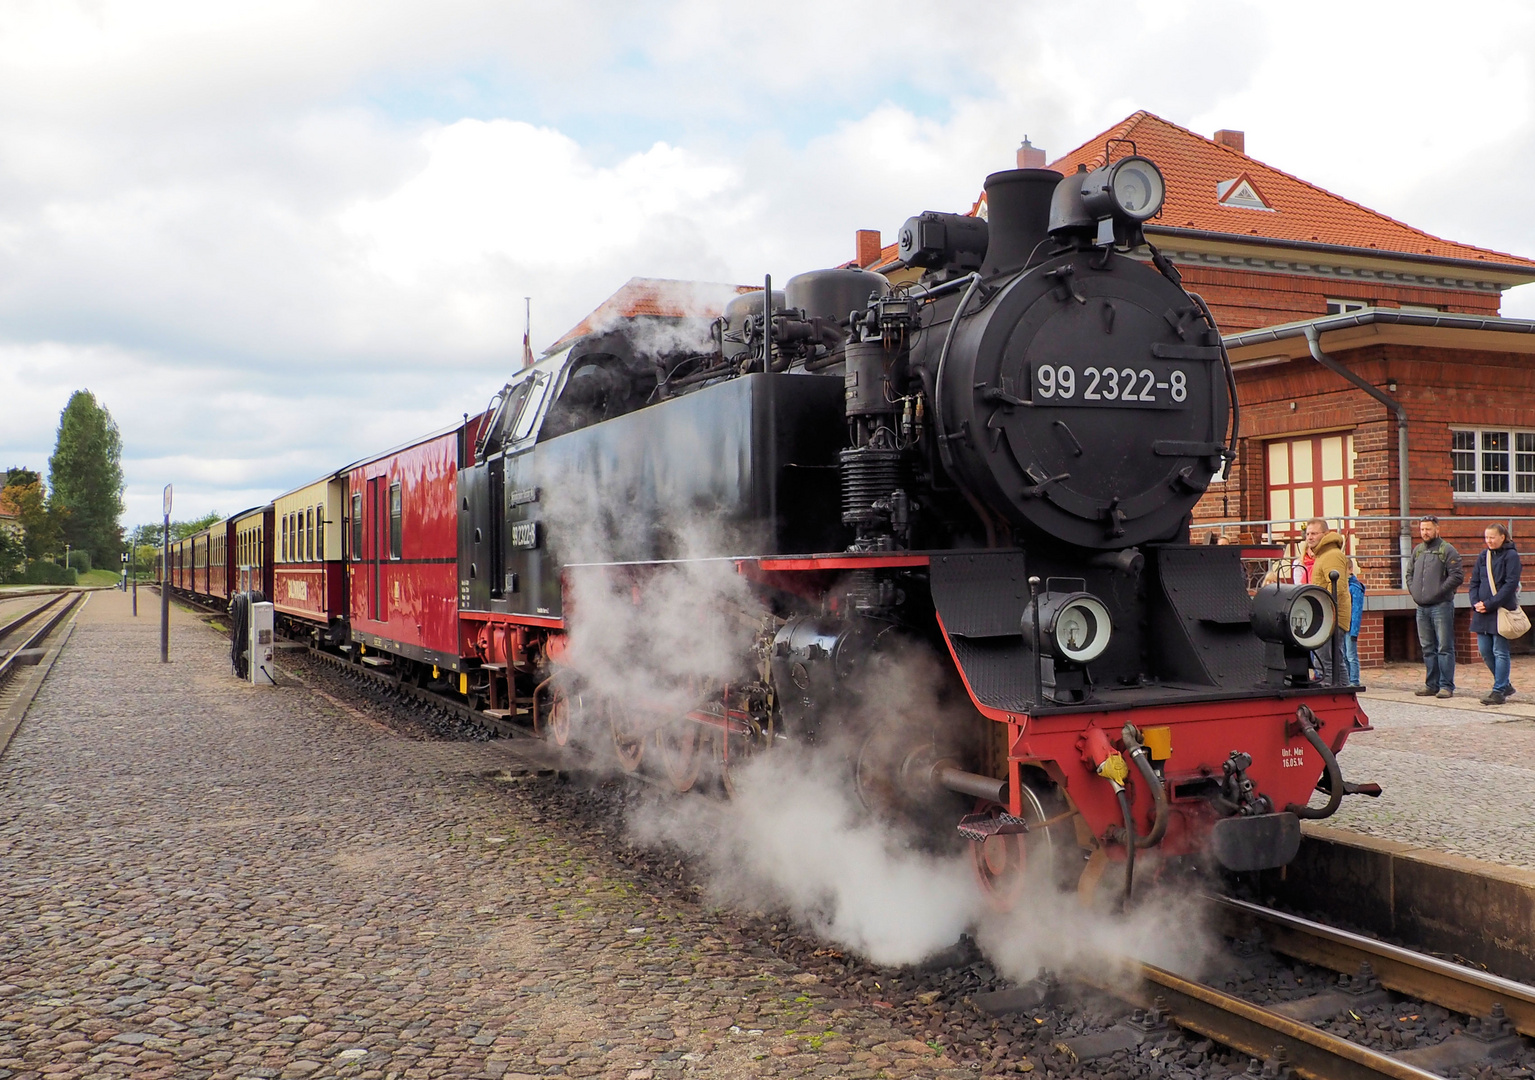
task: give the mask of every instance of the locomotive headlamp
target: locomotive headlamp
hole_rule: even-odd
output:
[[[1039,635],[1042,639],[1043,651],[1057,660],[1075,664],[1086,664],[1100,656],[1108,645],[1112,632],[1111,618],[1105,604],[1090,593],[1078,591],[1069,593],[1047,592],[1039,600]],[[1034,634],[1033,616],[1031,612],[1024,616],[1022,625],[1025,639],[1032,645]]]
[[[1253,601],[1251,624],[1255,634],[1263,640],[1305,650],[1316,649],[1328,640],[1336,624],[1336,612],[1332,597],[1326,590],[1314,585],[1277,585],[1260,589]]]
[[[1268,644],[1267,666],[1275,680],[1290,685],[1309,682],[1309,654],[1328,642],[1336,626],[1336,608],[1333,598],[1326,590],[1314,585],[1276,585],[1260,588],[1252,601],[1251,624],[1254,633]]]
[[[1152,218],[1161,210],[1165,197],[1165,183],[1159,170],[1151,160],[1138,156],[1129,156],[1090,172],[1081,181],[1082,199],[1088,212],[1098,219],[1111,218],[1138,224]]]

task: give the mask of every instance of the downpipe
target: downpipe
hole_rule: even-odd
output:
[[[1401,580],[1406,586],[1408,563],[1413,548],[1409,523],[1410,511],[1409,446],[1408,420],[1404,406],[1385,392],[1346,367],[1321,349],[1318,329],[1314,325],[1306,325],[1303,330],[1311,356],[1315,361],[1365,392],[1393,411],[1397,422],[1399,485],[1399,556],[1401,564]]]

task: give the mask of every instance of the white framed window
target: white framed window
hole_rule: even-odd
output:
[[[1452,492],[1457,500],[1514,501],[1535,501],[1535,431],[1500,429],[1451,429]]]
[[[1369,306],[1367,301],[1329,298],[1326,301],[1326,314],[1331,315],[1353,312],[1362,310]]]

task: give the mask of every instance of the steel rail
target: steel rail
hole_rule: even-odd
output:
[[[0,643],[18,628],[31,620],[61,600],[67,593],[52,594],[51,598],[8,623],[0,627]]]
[[[1307,1080],[1440,1080],[1436,1075],[1399,1060],[1152,965],[1140,964],[1136,970],[1141,980],[1134,988],[1105,979],[1073,977],[1100,991],[1143,1008],[1157,1008],[1172,1024],[1257,1058],[1270,1058],[1281,1048],[1295,1074]]]
[[[1488,1016],[1494,1004],[1499,1004],[1516,1030],[1527,1036],[1535,1036],[1535,987],[1232,897],[1211,897],[1226,916],[1229,929],[1260,929],[1266,944],[1275,951],[1298,960],[1347,974],[1358,972],[1361,963],[1368,962],[1380,984],[1390,990],[1458,1012],[1476,1016]]]
[[[17,658],[45,640],[59,623],[77,606],[84,593],[79,591],[62,594],[69,597],[68,602],[52,615],[17,648],[7,653],[0,661],[0,685],[7,680],[15,667]],[[50,604],[31,613],[33,618]]]

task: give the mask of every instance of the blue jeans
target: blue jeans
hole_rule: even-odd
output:
[[[1455,689],[1454,679],[1456,662],[1454,639],[1454,606],[1453,600],[1434,605],[1418,607],[1416,616],[1419,641],[1426,669],[1426,686],[1430,689]]]
[[[1511,660],[1509,640],[1495,633],[1478,633],[1477,637],[1479,650],[1482,658],[1493,675],[1493,690],[1507,696],[1515,692],[1510,683],[1510,668]]]
[[[1358,653],[1358,635],[1348,635],[1344,637],[1343,647],[1343,656],[1348,682],[1353,685],[1361,685],[1360,665]]]

